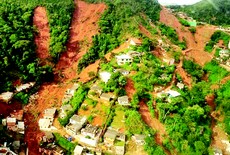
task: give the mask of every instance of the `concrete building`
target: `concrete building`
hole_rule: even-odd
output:
[[[87,126],[81,130],[81,134],[85,136],[88,136],[92,138],[95,138],[98,133],[99,133],[100,129],[96,126],[90,125],[92,124],[87,124]]]
[[[73,135],[71,136],[76,136],[77,132],[81,131],[80,130],[87,121],[87,118],[85,116],[73,115],[70,119],[70,121],[68,125],[65,126],[67,127],[65,127],[68,134]]]
[[[24,90],[28,89],[34,86],[35,84],[35,82],[28,82],[30,83],[23,84],[19,86],[16,87],[16,91],[19,92],[20,92]]]
[[[110,94],[106,93],[102,93],[100,97],[100,99],[104,100],[109,102],[111,99],[112,98]]]
[[[51,130],[52,121],[51,123],[50,119],[45,118],[41,118],[41,120],[40,118],[38,123],[40,130],[47,131]]]
[[[109,72],[104,71],[99,73],[100,78],[103,82],[107,83],[111,77],[111,73]]]
[[[56,108],[48,108],[50,109],[46,109],[44,112],[44,116],[42,117],[53,120],[56,112]]]
[[[62,105],[60,109],[60,115],[59,113],[60,118],[62,118],[66,117],[68,112],[72,110],[72,106],[69,104],[64,104],[66,105]]]
[[[131,105],[129,101],[128,96],[120,96],[122,97],[118,97],[118,102],[120,105],[129,106]]]
[[[85,149],[81,146],[77,145],[74,150],[74,155],[82,155],[83,149]]]
[[[116,131],[112,129],[107,129],[107,130],[104,135],[104,141],[105,145],[110,146],[112,146],[113,145],[117,135],[118,134],[117,131]]]
[[[136,134],[132,136],[132,139],[136,144],[140,145],[144,145],[145,143],[145,135]]]
[[[5,92],[1,94],[0,95],[0,101],[6,102],[7,103],[11,101],[9,100],[11,100],[13,96],[13,92]]]
[[[122,65],[126,63],[132,63],[133,61],[133,59],[130,55],[126,54],[121,54],[123,55],[116,56],[117,63],[118,65]]]

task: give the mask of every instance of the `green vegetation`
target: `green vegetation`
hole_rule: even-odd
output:
[[[160,24],[159,27],[160,31],[161,29],[161,34],[164,35],[169,38],[170,41],[175,44],[179,46],[182,50],[186,49],[186,43],[185,41],[181,42],[180,43],[179,38],[176,32],[176,30],[171,27],[167,26],[164,24]]]
[[[60,118],[58,118],[59,121],[62,126],[64,126],[68,124],[69,120],[78,110],[81,106],[81,105],[85,98],[88,92],[88,88],[85,86],[80,86],[75,93],[73,97],[70,101],[69,104],[71,104],[72,108],[73,107],[71,111],[69,111],[66,117],[62,119]]]
[[[192,34],[195,34],[196,32],[196,27],[190,27],[189,30]]]
[[[0,22],[0,52],[1,50],[0,58],[1,62],[0,63],[0,71],[1,69],[0,77],[1,81],[0,82],[1,87],[0,92],[7,91],[13,91],[13,85],[12,83],[16,80],[20,79],[22,83],[30,81],[35,81],[38,83],[48,79],[52,79],[52,71],[51,67],[47,66],[40,66],[39,61],[36,57],[34,41],[34,35],[33,37],[34,29],[32,23],[33,8],[28,6],[18,4],[14,2],[8,1],[0,1],[0,15],[1,13]]]
[[[178,18],[179,22],[184,26],[189,27],[190,25],[188,21],[184,19],[180,18]]]
[[[91,63],[100,58],[104,57],[105,54],[117,47],[120,43],[124,41],[125,34],[132,34],[136,31],[139,31],[137,24],[135,24],[135,19],[132,19],[136,16],[140,16],[143,12],[153,21],[159,20],[159,13],[161,9],[159,4],[154,0],[150,1],[146,0],[141,1],[133,0],[134,1],[126,0],[120,1],[106,1],[108,8],[103,14],[99,22],[100,34],[93,37],[93,46],[89,50],[82,58],[79,62],[78,67],[78,71],[80,71]],[[98,0],[87,0],[90,2],[98,2]]]
[[[201,79],[203,76],[204,72],[202,68],[202,67],[190,60],[184,60],[183,62],[183,66],[182,66],[185,70],[186,72],[192,76],[194,81],[201,81]]]
[[[210,108],[205,102],[205,98],[208,93],[210,93],[210,85],[204,82],[201,82],[193,86],[192,90],[185,90],[184,92],[180,91],[181,96],[175,98],[171,98],[168,100],[157,99],[157,108],[159,112],[159,118],[166,126],[166,130],[168,134],[169,138],[167,144],[169,148],[174,147],[178,153],[193,154],[208,154],[208,148],[211,142],[211,132],[210,125],[211,121],[210,116]]]
[[[205,51],[212,52],[214,45],[220,41],[221,40],[225,41],[224,42],[224,44],[227,48],[228,46],[228,44],[230,40],[230,35],[222,31],[215,31],[215,33],[211,36],[211,40],[207,43],[205,47]]]
[[[197,3],[193,5],[183,6],[171,6],[171,8],[175,9],[178,11],[186,12],[187,14],[197,20],[211,24],[216,25],[230,25],[229,13],[230,5],[230,1],[228,0],[211,0],[213,1],[206,0],[202,0],[202,1]]]
[[[55,138],[55,142],[60,146],[69,152],[67,152],[67,155],[71,155],[73,152],[76,146],[77,145],[73,143],[68,141],[67,139],[63,137],[59,134],[58,133],[54,133]]]
[[[230,96],[230,81],[227,82],[227,83],[222,86],[221,87],[216,93],[217,99],[216,97],[217,108],[221,110],[222,113],[223,111],[224,119],[224,128],[227,133],[230,134],[230,108],[229,104]]]
[[[229,75],[229,72],[225,69],[219,66],[218,62],[217,62],[213,60],[211,62],[207,63],[204,67],[204,72],[205,70],[208,74],[209,72],[208,80],[209,78],[209,82],[214,84],[215,83],[219,83],[222,79],[228,75]]]

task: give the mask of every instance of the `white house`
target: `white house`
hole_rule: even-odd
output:
[[[56,112],[56,108],[48,108],[50,109],[46,109],[44,112],[44,118],[50,119],[53,120]]]
[[[101,72],[99,74],[100,78],[103,82],[107,83],[111,77],[111,73],[106,71]]]
[[[19,92],[30,88],[34,86],[35,84],[35,82],[28,82],[30,83],[23,84],[19,86],[16,87],[16,91]]]
[[[139,39],[135,38],[130,38],[129,41],[128,41],[130,45],[135,46],[143,44],[142,43]]]
[[[81,155],[83,151],[84,148],[81,146],[77,145],[74,150],[74,155]]]
[[[70,119],[70,121],[68,125],[66,125],[66,129],[67,133],[73,136],[75,136],[77,133],[83,126],[87,121],[87,118],[85,116],[73,115]]]
[[[80,85],[78,83],[74,83],[72,87],[68,89],[67,88],[66,95],[69,95],[74,96],[75,91],[78,89]]]
[[[173,90],[170,90],[166,92],[170,97],[176,97],[182,95],[178,92]]]
[[[87,119],[85,116],[73,115],[70,119],[70,123],[73,124],[77,124],[78,123],[82,125],[86,123]]]
[[[11,100],[13,96],[13,92],[5,92],[1,94],[0,95],[0,100],[1,100],[7,103]]]
[[[132,140],[135,141],[136,144],[143,145],[145,142],[145,135],[136,134],[132,136]]]
[[[61,111],[59,115],[61,119],[62,118],[66,117],[67,113],[72,110],[72,106],[69,104],[64,104],[66,105],[62,105],[60,109]]]
[[[182,89],[186,86],[182,83],[177,83],[177,87],[180,89]]]
[[[43,131],[50,130],[51,124],[52,124],[50,120],[51,119],[42,118],[38,120],[40,121],[38,122],[40,130],[45,130]]]
[[[129,106],[130,106],[130,105],[129,101],[128,96],[120,96],[122,97],[118,97],[118,102],[120,105]]]
[[[118,65],[122,65],[126,63],[132,63],[133,61],[133,60],[132,56],[131,56],[127,54],[121,54],[123,55],[116,56],[117,63]]]

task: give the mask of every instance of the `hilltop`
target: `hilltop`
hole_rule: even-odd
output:
[[[199,21],[208,23],[209,24],[216,25],[229,26],[230,24],[230,18],[229,20],[230,11],[229,13],[230,7],[230,1],[228,0],[203,0],[195,4],[186,6],[170,6],[170,8],[174,8],[175,10],[184,12],[188,14],[190,16]]]

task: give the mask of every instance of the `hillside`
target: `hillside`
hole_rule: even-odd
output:
[[[228,0],[202,0],[202,1],[197,3],[193,5],[183,6],[172,6],[170,7],[175,9],[175,10],[184,12],[198,21],[204,22],[215,25],[220,25],[225,26],[230,25],[230,18],[229,20],[230,11],[229,13],[230,7],[230,1]]]
[[[0,100],[0,147],[7,140],[9,148],[18,153],[18,149],[10,146],[19,136],[23,147],[28,147],[29,155],[48,154],[54,154],[57,149],[68,155],[81,151],[82,154],[99,154],[150,155],[211,154],[215,153],[216,149],[224,154],[230,154],[230,145],[229,141],[230,127],[229,122],[230,78],[229,65],[230,51],[228,46],[230,35],[217,29],[216,26],[206,24],[195,26],[184,25],[169,9],[160,6],[156,0],[74,0],[49,0],[35,1],[29,0],[27,6],[23,1],[19,3],[9,0],[0,4],[0,23],[2,27],[0,31],[0,60],[1,77]],[[16,121],[16,126],[8,121],[7,117],[14,117],[15,110],[22,110],[25,118]],[[6,100],[1,99],[1,92],[13,92],[13,98]],[[17,89],[20,85],[32,81],[37,82],[33,86],[21,90]],[[25,122],[24,135],[19,132],[19,122]]]

